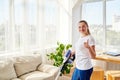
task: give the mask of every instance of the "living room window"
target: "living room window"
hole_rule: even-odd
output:
[[[71,20],[71,16],[73,15],[71,13],[72,12],[70,8],[70,1],[69,0],[61,0],[61,1],[59,1],[59,5],[60,5],[60,12],[59,12],[59,24],[60,26],[59,26],[59,31],[60,33],[59,33],[59,39],[62,43],[70,43],[72,41],[71,39],[73,38],[71,38],[71,34],[72,32],[71,32],[72,30],[70,30],[70,28],[72,24],[71,23],[72,20]],[[71,11],[71,12],[70,12]]]
[[[18,50],[22,47],[23,43],[23,39],[22,35],[24,31],[24,8],[23,4],[24,6],[24,1],[22,0],[17,1],[19,0],[15,0],[13,4],[14,4],[13,9],[14,13],[13,11],[14,15],[12,16],[13,18],[13,22],[12,20],[13,24],[12,25],[14,26],[15,30],[13,34],[15,34],[14,39],[15,37],[15,46],[17,50],[18,48]]]
[[[45,6],[43,14],[44,14],[44,25],[43,29],[45,34],[45,47],[49,47],[55,45],[56,45],[57,41],[58,33],[58,25],[59,27],[58,22],[59,7],[57,4],[57,2],[53,0],[52,1],[50,0],[45,0],[44,2]]]
[[[36,35],[37,27],[37,0],[28,0],[26,3],[26,15],[27,13],[26,17],[27,15],[26,19],[27,17],[27,22],[26,23],[28,24],[26,24],[28,36],[28,41],[27,39],[28,43],[28,46],[36,46],[37,42],[36,44],[37,39],[36,41],[37,37]]]
[[[0,51],[5,51],[9,48],[6,46],[8,46],[7,42],[8,44],[8,34],[9,30],[8,32],[9,18],[9,0],[0,0],[0,6],[1,4],[0,9]]]
[[[83,2],[82,7],[82,19],[83,19],[87,20],[90,26],[90,30],[93,36],[95,37],[96,41],[97,49],[103,50],[107,49],[106,50],[114,49],[119,50],[120,48],[119,44],[120,40],[120,27],[119,29],[120,21],[120,8],[119,4],[120,6],[119,0],[105,0],[107,1],[102,0],[96,1],[94,0],[92,1],[87,0]]]
[[[119,50],[120,50],[120,44],[119,46],[120,40],[120,5],[119,0],[110,0],[112,1],[107,0],[106,5],[106,45],[108,46],[106,46],[108,50],[112,48]]]
[[[93,35],[96,40],[97,47],[100,48],[102,48],[100,47],[104,45],[104,35],[103,37],[104,33],[103,18],[103,5],[102,1],[98,1],[100,2],[84,2],[82,6],[82,19],[87,20],[87,22],[88,22],[91,34]]]

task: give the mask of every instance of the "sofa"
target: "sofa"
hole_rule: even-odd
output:
[[[51,65],[42,63],[42,59],[40,54],[33,54],[31,55],[27,55],[17,56],[11,57],[7,58],[9,57],[3,57],[5,58],[1,57],[4,59],[0,59],[0,80],[55,80],[56,77],[58,73],[59,69],[60,68]]]

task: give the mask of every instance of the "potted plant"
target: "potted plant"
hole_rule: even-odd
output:
[[[48,54],[47,53],[48,59],[53,61],[53,65],[59,67],[63,64],[64,56],[65,52],[71,48],[72,46],[73,45],[69,44],[66,45],[59,42],[57,42],[57,46],[56,51]],[[65,74],[63,73],[69,74],[70,72],[70,70],[73,65],[69,63],[65,64],[65,65],[62,71],[62,74]]]

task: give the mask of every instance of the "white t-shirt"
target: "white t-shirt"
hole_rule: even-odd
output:
[[[88,39],[88,43],[90,46],[95,45],[95,41],[93,37],[90,35],[84,37],[80,37],[78,41],[77,41],[75,45],[76,57],[76,61],[75,59],[76,64],[76,68],[80,69],[81,70],[85,70],[89,69],[93,67],[92,65],[90,53],[88,49],[84,46],[84,42],[87,42]]]

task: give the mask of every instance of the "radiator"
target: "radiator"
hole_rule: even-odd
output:
[[[92,62],[94,66],[98,66],[102,68],[104,71],[109,70],[120,70],[120,64],[115,63],[111,62],[102,61],[98,60],[93,60]]]
[[[107,70],[120,70],[120,64],[115,63],[107,62],[106,67]]]

